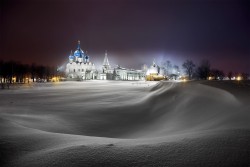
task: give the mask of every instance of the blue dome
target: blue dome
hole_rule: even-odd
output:
[[[69,59],[71,60],[75,59],[74,58],[72,51],[71,52],[69,56]]]
[[[76,57],[80,57],[80,58],[84,56],[84,54],[83,50],[81,50],[80,48],[78,49],[74,52],[74,56]]]
[[[78,57],[82,58],[84,57],[84,53],[82,49],[80,47],[80,41],[78,41],[78,44],[77,49],[74,53],[74,56],[78,58],[80,58]]]
[[[74,56],[70,55],[69,58],[71,60],[75,59],[74,58]]]

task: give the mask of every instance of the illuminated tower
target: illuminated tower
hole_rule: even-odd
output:
[[[110,68],[110,67],[107,54],[107,50],[106,50],[104,59],[103,64],[103,73],[107,73],[107,70],[111,69]]]
[[[78,43],[77,50],[74,52],[75,60],[78,64],[78,62],[82,63],[83,61],[84,53],[82,49],[80,47],[80,41],[78,41]]]
[[[156,67],[155,59],[153,59],[153,67]]]

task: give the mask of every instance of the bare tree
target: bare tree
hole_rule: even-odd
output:
[[[171,72],[172,66],[171,62],[168,60],[164,62],[163,65],[162,65],[165,72],[165,75],[169,76]]]
[[[228,74],[228,75],[229,80],[231,80],[233,76],[233,74],[231,70]]]
[[[174,72],[177,76],[179,74],[180,70],[178,65],[174,65],[173,68],[173,74]]]
[[[225,75],[223,71],[218,69],[213,69],[210,71],[210,75],[213,77],[214,77],[215,80],[222,80],[223,79]]]
[[[190,80],[192,78],[194,71],[195,65],[192,60],[186,60],[182,65],[182,66],[185,70],[185,71],[189,78]]]
[[[199,66],[196,71],[198,78],[203,79],[207,79],[209,75],[210,71],[210,62],[207,60],[202,60]]]

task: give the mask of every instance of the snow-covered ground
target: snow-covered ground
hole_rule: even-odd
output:
[[[164,81],[160,82],[104,81],[86,81],[82,82],[41,83],[11,86],[10,90],[0,90],[0,166],[92,166],[250,166],[250,85],[230,82],[172,82]]]

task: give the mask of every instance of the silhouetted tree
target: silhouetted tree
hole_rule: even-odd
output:
[[[207,60],[202,60],[200,63],[200,64],[196,70],[197,76],[199,79],[207,79],[209,75],[210,71],[210,62]]]
[[[165,74],[165,75],[169,76],[171,74],[172,66],[171,62],[169,60],[165,60],[167,61],[163,62],[162,66],[164,70]]]
[[[19,63],[21,62],[9,61],[5,62],[1,60],[0,61],[0,82],[8,83],[12,83],[13,81],[13,77],[16,77],[16,82],[23,83],[26,81],[26,78],[32,78],[34,83],[34,80],[35,78],[46,79],[49,81],[49,79],[56,75],[56,67],[40,66],[42,65],[38,66],[37,65],[33,63],[32,65],[24,64]]]
[[[212,69],[210,72],[210,76],[214,77],[216,81],[217,80],[222,80],[224,77],[225,76],[223,71],[216,69]]]
[[[192,60],[186,60],[182,65],[182,66],[184,69],[190,80],[192,77],[194,72],[195,66],[195,65]]]
[[[179,75],[180,72],[179,67],[178,65],[173,65],[169,72],[169,74],[170,78],[174,79],[175,81]]]
[[[9,61],[9,62],[4,63],[3,67],[4,77],[4,82],[12,83],[13,70],[14,66],[14,62],[13,61]]]
[[[30,69],[31,71],[30,70],[31,74],[31,78],[34,83],[36,77],[37,79],[38,77],[38,71],[37,73],[38,69],[37,71],[37,65],[34,63],[33,62]]]
[[[228,75],[229,80],[231,80],[233,76],[233,74],[231,70],[228,74]]]
[[[249,74],[247,73],[242,72],[241,75],[243,80],[247,80],[249,76]]]
[[[177,74],[178,75],[180,71],[179,66],[178,65],[174,65],[173,68],[173,73]]]
[[[4,64],[3,60],[0,60],[0,83],[2,83],[3,75],[3,64]]]
[[[37,69],[37,74],[38,78],[42,80],[45,79],[45,74],[46,70],[45,66],[38,66]]]

